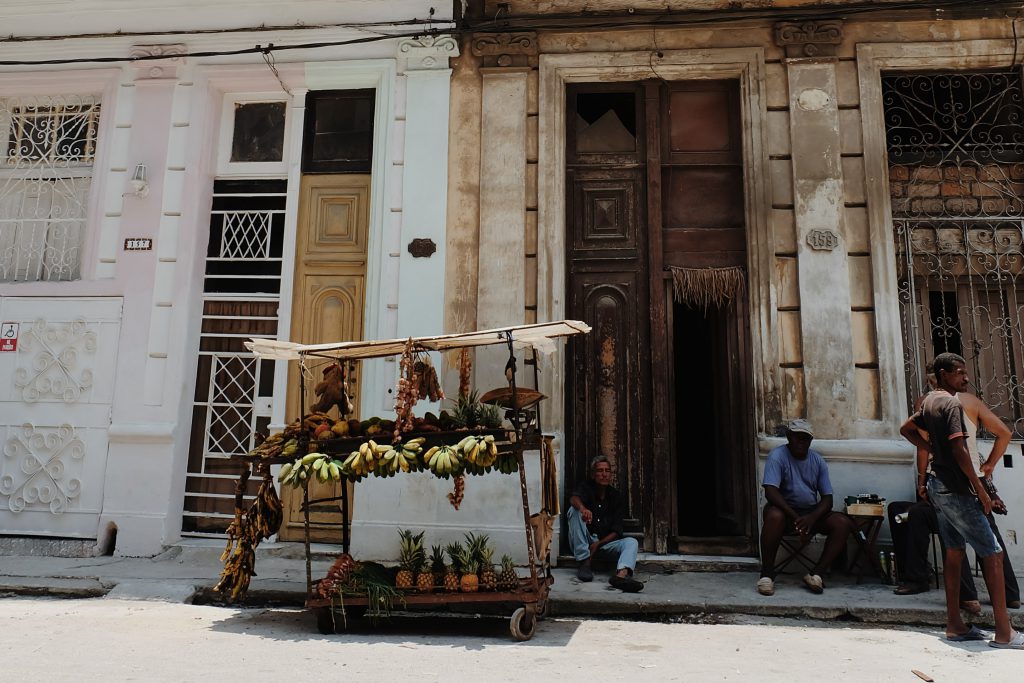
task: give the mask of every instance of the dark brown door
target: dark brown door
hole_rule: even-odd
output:
[[[648,550],[721,553],[752,553],[755,449],[752,436],[749,334],[745,289],[726,306],[696,307],[674,301],[671,268],[746,267],[746,245],[738,82],[698,81],[667,84],[653,81],[639,84],[579,85],[568,89],[567,162],[569,315],[589,322],[595,331],[571,346],[567,399],[570,458],[567,464],[570,481],[585,475],[586,460],[601,452],[614,460],[618,485],[627,492],[632,516]]]
[[[568,317],[583,320],[593,327],[592,333],[570,342],[567,405],[572,458],[567,462],[567,481],[573,482],[586,477],[587,461],[600,453],[611,458],[617,487],[628,496],[632,530],[642,530],[650,520],[643,518],[645,457],[643,399],[648,394],[648,363],[645,352],[647,335],[646,306],[647,302],[644,139],[642,88],[636,83],[568,89],[567,98],[567,208]]]

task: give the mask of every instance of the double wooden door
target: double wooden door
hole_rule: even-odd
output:
[[[302,343],[313,344],[362,339],[368,240],[370,178],[369,174],[341,174],[337,175],[304,175],[302,181],[298,220],[291,329],[291,340]],[[340,538],[338,502],[332,501],[311,507],[312,537],[314,541],[338,543]],[[279,535],[282,540],[303,540],[302,495],[297,489],[286,488],[284,492],[285,518]],[[287,416],[300,415],[298,364],[292,361],[288,381]],[[340,484],[312,482],[309,487],[310,500],[335,498],[340,495]],[[312,389],[320,379],[320,367],[311,365],[312,376],[307,375],[305,401],[306,411],[317,399]],[[352,387],[358,392],[359,370],[354,366],[349,368]],[[353,492],[349,483],[350,501]]]
[[[746,241],[738,81],[657,82],[574,85],[567,90],[567,305],[569,316],[589,322],[593,333],[571,342],[567,372],[568,479],[584,479],[589,458],[602,453],[613,461],[617,486],[628,494],[630,530],[642,534],[648,551],[753,553],[754,452],[750,403],[749,329],[745,294],[726,305],[696,308],[673,298],[672,269],[746,267]]]

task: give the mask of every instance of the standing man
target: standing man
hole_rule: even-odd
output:
[[[777,447],[769,453],[765,467],[763,485],[767,501],[763,513],[763,522],[760,542],[762,565],[760,578],[757,583],[757,592],[767,596],[774,595],[775,559],[780,542],[787,531],[794,530],[806,539],[817,533],[825,534],[827,539],[819,560],[812,570],[803,577],[804,585],[813,593],[823,593],[824,585],[821,576],[825,568],[829,567],[844,549],[849,535],[853,530],[853,522],[845,514],[833,511],[833,491],[826,463],[819,453],[810,449],[813,433],[809,421],[798,419],[790,422],[787,429],[787,444]]]
[[[576,560],[580,563],[577,573],[579,580],[586,582],[592,581],[594,577],[591,565],[593,557],[599,553],[616,556],[616,571],[608,581],[611,585],[625,592],[638,592],[643,589],[644,584],[633,577],[638,551],[637,539],[623,536],[625,504],[621,494],[611,485],[612,471],[609,459],[604,456],[597,456],[590,461],[589,478],[579,483],[569,498],[570,507],[567,512],[569,540]]]
[[[974,626],[968,627],[962,619],[959,608],[960,572],[965,553],[965,544],[969,542],[982,562],[984,577],[991,598],[996,629],[995,638],[989,642],[991,647],[1024,650],[1024,635],[1012,630],[1006,605],[1001,546],[987,519],[994,504],[979,479],[966,442],[967,435],[963,407],[955,395],[966,389],[968,382],[964,358],[956,354],[942,353],[933,360],[937,389],[926,396],[919,410],[901,426],[900,433],[914,445],[932,451],[932,475],[927,480],[927,497],[936,508],[940,534],[945,544],[944,579],[947,608],[946,638],[955,641],[985,639],[989,637]],[[926,430],[930,438],[922,438],[918,428]]]

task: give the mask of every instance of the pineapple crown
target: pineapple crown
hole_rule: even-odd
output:
[[[461,543],[457,542],[446,545],[445,549],[451,561],[453,567],[460,571],[464,566],[464,557],[466,556],[466,552]]]
[[[433,545],[431,549],[431,567],[434,572],[443,572],[446,567],[444,553],[443,549],[441,545]]]
[[[501,561],[502,568],[505,569],[514,568],[514,564],[513,559],[508,555],[506,554],[502,556]]]
[[[480,552],[480,558],[482,566],[489,566],[493,565],[493,558],[494,552],[493,548],[487,547],[485,546]]]
[[[471,557],[475,561],[479,564],[483,562],[483,551],[488,548],[489,536],[485,534],[476,534],[469,532],[465,534],[466,546]]]
[[[411,530],[400,530],[399,531],[400,539],[400,547],[399,562],[403,569],[416,570],[422,566],[426,559],[422,541],[425,531],[415,535]]]

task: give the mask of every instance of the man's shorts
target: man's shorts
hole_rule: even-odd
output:
[[[970,544],[979,557],[987,557],[1003,550],[984,512],[980,502],[974,495],[951,492],[937,477],[931,476],[928,481],[927,489],[929,501],[936,507],[940,535],[947,549],[965,549],[965,543]]]

